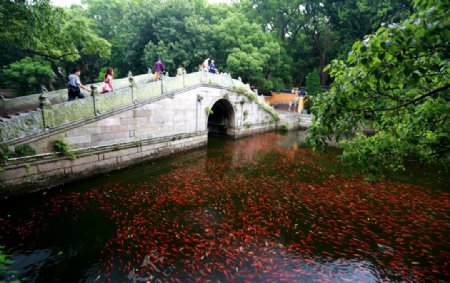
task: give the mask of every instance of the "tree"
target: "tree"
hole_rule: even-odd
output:
[[[55,76],[48,61],[46,61],[37,56],[32,58],[28,57],[10,64],[1,74],[0,78],[5,85],[11,88],[15,88],[19,90],[21,95],[23,95],[32,92],[41,92],[40,86],[45,85],[48,89],[53,89],[52,80]]]
[[[290,37],[295,37],[299,31],[301,24],[299,24],[304,11],[304,0],[285,1],[275,0],[248,0],[243,2],[243,10],[252,15],[252,18],[256,18],[262,25],[263,29],[276,33],[278,38],[283,41]]]
[[[334,59],[329,68],[330,74],[335,79],[330,91],[318,95],[314,102],[314,110],[316,114],[313,125],[309,130],[308,142],[316,148],[323,148],[327,140],[334,139],[341,142],[343,150],[343,159],[366,172],[375,173],[405,169],[409,161],[413,160],[446,168],[450,163],[450,52],[448,45],[450,38],[449,2],[436,0],[415,0],[415,12],[404,22],[382,27],[372,34],[355,43],[349,56],[345,61]],[[374,129],[374,135],[366,136],[362,132],[364,128]]]
[[[306,80],[306,90],[309,96],[315,96],[322,92],[324,90],[323,89],[320,83],[319,74],[316,68],[312,71],[312,72],[307,75]]]
[[[99,36],[111,42],[117,34],[121,20],[127,9],[131,4],[132,6],[132,1],[124,0],[111,0],[107,1],[99,0],[82,0],[82,3],[87,5],[86,16],[93,20],[93,29],[97,32]]]
[[[304,106],[305,110],[311,111],[313,107],[313,103],[314,97],[315,97],[319,94],[324,91],[320,82],[319,75],[317,68],[314,68],[312,72],[307,75],[306,80],[306,89],[308,96],[305,101],[305,105]]]
[[[37,56],[50,62],[53,71],[60,80],[62,84],[65,84],[65,78],[59,67],[61,62],[73,62],[79,59],[83,55],[87,56],[106,57],[110,56],[110,44],[91,30],[89,19],[82,17],[71,17],[64,9],[55,7],[50,4],[48,0],[35,0],[33,1],[3,1],[0,7],[0,41],[5,42],[9,45],[11,49],[17,49],[22,53],[21,58],[16,58],[19,60],[27,56]]]
[[[166,69],[170,74],[174,74],[179,64],[183,63],[188,71],[198,71],[198,65],[206,59],[212,51],[212,44],[211,40],[212,36],[211,26],[209,22],[200,15],[197,15],[198,7],[193,3],[185,1],[175,0],[171,0],[156,6],[155,14],[158,14],[158,21],[152,24],[155,31],[152,38],[145,47],[144,52],[144,61],[153,68],[153,64],[159,57],[163,59]]]
[[[254,84],[257,88],[263,92],[268,92],[271,90],[278,90],[291,83],[290,72],[291,61],[286,51],[276,38],[272,34],[263,32],[257,24],[250,22],[244,14],[235,12],[227,15],[227,17],[214,26],[213,32],[213,36],[215,44],[215,50],[221,51],[216,53],[221,60],[226,60],[226,69],[234,76],[240,76],[246,82]],[[239,26],[236,26],[236,22],[239,22]]]

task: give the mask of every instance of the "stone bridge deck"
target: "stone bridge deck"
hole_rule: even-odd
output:
[[[89,121],[104,117],[106,115],[111,115],[137,105],[146,104],[169,97],[181,92],[204,85],[233,89],[240,89],[244,91],[249,91],[248,86],[239,81],[225,75],[214,75],[204,72],[198,72],[179,77],[158,81],[150,81],[149,75],[141,75],[134,78],[134,82],[131,86],[128,79],[120,79],[115,81],[116,91],[99,96],[90,96],[85,99],[67,102],[67,89],[47,93],[51,105],[41,107],[39,99],[39,94],[2,101],[2,113],[12,113],[23,112],[17,115],[4,119],[0,123],[0,143],[19,143],[31,136],[41,133],[55,130],[59,127],[72,124],[76,126],[76,122],[83,121]],[[270,112],[271,108],[264,104],[262,98],[257,97],[260,105]],[[27,109],[35,109],[37,110],[22,112]]]
[[[7,189],[0,192],[0,194],[15,194],[57,185],[63,182],[124,167],[141,160],[169,155],[174,152],[207,144],[208,132],[238,137],[275,129],[278,125],[286,125],[290,128],[299,128],[303,119],[298,113],[285,114],[281,115],[266,103],[263,98],[250,90],[249,86],[228,76],[199,72],[180,77],[148,83],[148,75],[139,76],[129,85],[124,85],[117,91],[100,96],[95,95],[80,100],[65,102],[67,95],[65,91],[48,93],[53,104],[44,104],[38,109],[0,122],[1,146],[12,151],[19,145],[28,144],[38,152],[32,156],[10,158],[4,161],[4,173],[0,175],[0,180]],[[37,107],[37,95],[29,97],[28,101],[22,98],[14,107],[22,105]],[[55,152],[55,142],[62,139],[67,146],[67,153]],[[13,110],[13,104],[4,106]],[[126,80],[117,80],[123,84]]]

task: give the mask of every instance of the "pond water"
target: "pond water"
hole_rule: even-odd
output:
[[[2,199],[0,215],[0,246],[14,260],[9,273],[0,274],[0,281],[18,278],[24,282],[385,282],[449,282],[450,248],[448,238],[450,230],[450,201],[446,179],[424,171],[374,183],[365,182],[363,177],[345,170],[334,153],[315,153],[301,145],[303,133],[267,133],[235,141],[211,138],[207,147],[75,183],[50,191],[18,199]]]

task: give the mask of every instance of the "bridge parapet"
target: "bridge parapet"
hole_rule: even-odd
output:
[[[35,111],[24,113],[12,118],[5,120],[0,123],[0,143],[7,143],[69,124],[76,122],[83,122],[96,116],[108,113],[112,113],[139,103],[151,102],[151,100],[161,99],[184,89],[190,88],[201,85],[209,85],[234,89],[242,93],[250,93],[251,96],[255,96],[254,100],[268,112],[272,112],[256,95],[251,92],[249,86],[244,84],[239,80],[234,80],[228,75],[211,74],[206,72],[197,72],[174,78],[168,78],[158,81],[150,81],[149,75],[141,75],[134,78],[135,84],[130,85],[128,78],[115,80],[116,91],[98,96],[92,96],[79,100],[67,102],[67,90],[62,90],[48,93],[52,105],[48,107],[40,108]],[[21,101],[17,104],[35,106],[35,100],[39,101],[38,95],[33,95],[27,99],[23,98],[16,98]],[[61,102],[62,93],[64,93],[64,102]]]
[[[3,115],[12,114],[27,111],[34,110],[39,107],[39,99],[40,93],[35,94],[17,97],[18,98],[0,100],[0,116]],[[51,104],[57,104],[62,103],[67,101],[67,89],[62,89],[58,90],[47,92]],[[142,84],[149,83],[153,78],[149,74],[137,75],[139,76],[134,77],[136,84]],[[127,88],[129,84],[128,78],[123,78],[114,80],[115,89],[120,89]],[[93,85],[101,88],[102,82],[98,83],[87,85],[89,86]]]

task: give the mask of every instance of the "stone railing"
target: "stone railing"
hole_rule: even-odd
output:
[[[40,102],[39,98],[42,94],[33,94],[10,99],[0,99],[0,116],[5,115],[9,115],[22,112],[35,110],[40,107]],[[62,103],[67,101],[68,97],[68,93],[67,89],[59,89],[61,90],[51,91],[46,93],[49,99],[51,104],[57,104]],[[129,83],[128,78],[123,78],[114,80],[114,88],[118,90],[129,87]],[[138,75],[139,76],[134,77],[135,82],[138,84],[142,84],[147,83],[153,80],[153,76],[148,74]],[[103,83],[104,82],[92,84],[86,86],[90,87],[91,85],[96,86],[100,89]]]
[[[160,99],[186,88],[194,87],[203,84],[228,88],[233,89],[238,88],[250,91],[249,86],[244,84],[239,80],[232,79],[229,75],[222,75],[212,74],[205,72],[198,72],[172,78],[165,78],[159,81],[150,81],[150,75],[145,75],[115,80],[114,83],[116,91],[99,96],[96,88],[102,84],[92,85],[93,95],[83,99],[67,102],[67,90],[63,90],[47,93],[49,99],[40,101],[40,105],[36,105],[36,100],[39,101],[39,95],[35,95],[28,97],[28,101],[24,98],[16,98],[21,101],[15,105],[31,105],[35,108],[40,107],[34,111],[23,113],[0,122],[0,143],[20,142],[20,139],[44,132],[77,122],[82,122],[88,119],[94,119],[99,116],[139,104],[149,102],[156,99]],[[60,101],[60,103],[53,103]]]

